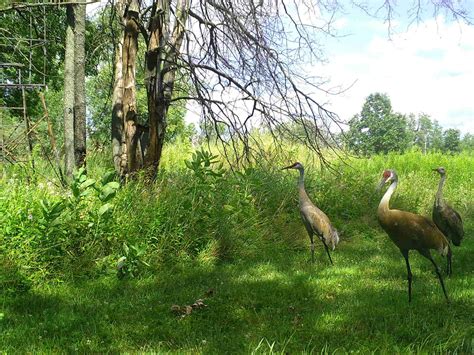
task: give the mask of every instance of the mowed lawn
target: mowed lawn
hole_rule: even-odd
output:
[[[328,352],[365,351],[438,352],[455,351],[466,353],[474,351],[474,249],[473,226],[471,222],[466,224],[467,237],[462,247],[454,249],[453,274],[445,283],[452,303],[447,304],[430,262],[413,251],[411,257],[414,276],[412,304],[408,304],[405,263],[399,251],[381,231],[372,232],[372,238],[362,237],[363,231],[354,231],[354,236],[343,239],[333,256],[335,265],[331,266],[321,245],[317,251],[317,261],[314,265],[309,262],[309,249],[303,229],[295,231],[296,245],[291,249],[269,244],[259,258],[206,267],[194,264],[163,266],[150,278],[120,281],[114,276],[104,277],[98,280],[48,284],[37,286],[25,295],[1,295],[0,349],[8,353],[72,351],[86,352],[127,351],[159,351],[217,353],[280,352]],[[184,306],[191,305],[200,298],[205,303],[186,314]],[[445,272],[445,259],[435,258]],[[172,311],[173,304],[182,307],[183,312]]]

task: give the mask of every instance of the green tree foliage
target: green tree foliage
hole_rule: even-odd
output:
[[[31,51],[31,82],[36,83],[43,83],[43,72],[46,76],[46,82],[56,88],[62,84],[62,76],[60,72],[61,65],[64,60],[64,40],[65,36],[64,25],[64,21],[57,21],[65,18],[65,13],[64,8],[52,7],[44,14],[40,8],[32,8],[28,11],[9,11],[0,13],[1,26],[7,50],[0,51],[0,61],[4,63],[19,63],[25,65],[22,73],[24,79],[29,81],[28,64]],[[45,51],[44,53],[42,43],[44,31],[46,31],[47,42]],[[46,55],[45,63],[42,62]],[[42,68],[44,63],[47,68]],[[30,15],[32,23],[30,27]],[[32,44],[28,41],[32,38]]]
[[[170,107],[168,119],[167,124],[167,130],[165,134],[165,143],[171,143],[175,142],[179,139],[189,139],[195,135],[196,135],[196,130],[194,124],[189,124],[185,122],[186,107],[184,101],[179,101],[175,104]]]
[[[413,145],[419,147],[423,153],[427,153],[428,151],[432,151],[441,150],[443,146],[443,131],[437,120],[432,120],[428,114],[420,113],[416,119],[414,115],[411,115],[411,128],[413,131]]]
[[[53,7],[44,14],[40,8],[33,8],[28,11],[8,11],[0,13],[0,30],[2,34],[0,57],[0,63],[17,63],[22,65],[21,69],[22,83],[29,83],[42,84],[44,79],[46,84],[53,89],[58,89],[62,84],[61,66],[64,59],[64,42],[65,34],[63,21],[57,21],[65,16],[65,11],[61,8]],[[0,89],[0,95],[4,100],[4,105],[16,107],[22,106],[22,99],[21,90],[14,89],[10,90]],[[27,95],[26,98],[29,116],[42,115],[42,110],[38,95]],[[8,80],[13,83],[18,83],[18,73],[16,69],[8,68],[1,68],[0,74],[4,80]],[[47,42],[43,47],[43,35],[46,30]],[[21,115],[21,111],[12,111],[12,115]]]
[[[370,95],[366,100],[360,114],[355,115],[349,122],[350,127],[345,139],[347,147],[358,154],[367,155],[386,153],[390,151],[401,152],[412,146],[418,147],[425,154],[430,151],[439,151],[457,153],[474,145],[472,135],[467,135],[461,142],[459,130],[451,129],[444,131],[437,120],[433,120],[429,115],[422,113],[417,116],[411,114],[407,117],[399,113],[393,113],[390,100],[386,94],[375,93]]]
[[[457,129],[450,128],[450,129],[445,130],[443,134],[443,151],[446,152],[456,153],[460,152],[461,148],[460,131]]]
[[[474,134],[466,133],[461,141],[461,142],[460,146],[461,150],[472,151],[474,150]]]
[[[403,151],[409,147],[410,141],[407,118],[402,114],[393,112],[389,97],[386,94],[376,93],[368,96],[363,106],[361,113],[354,116],[349,122],[350,129],[347,135],[347,144],[350,149],[359,154],[366,155],[381,153],[387,153],[390,151]]]
[[[48,88],[44,93],[46,105],[56,140],[60,149],[64,143],[63,130],[64,70],[66,14],[65,7],[47,6],[44,12],[42,7],[32,7],[28,9],[4,11],[0,13],[1,22],[0,26],[3,36],[0,45],[4,50],[0,51],[0,62],[17,63],[22,64],[21,72],[23,83],[43,84],[43,79]],[[105,20],[95,19],[88,19],[86,23],[86,75],[90,77],[95,75],[101,71],[99,63],[109,56],[112,46],[110,39],[111,30],[104,30],[109,25]],[[26,90],[26,97],[27,113],[35,129],[31,135],[34,147],[43,155],[51,155],[46,121],[42,119],[45,113],[38,94],[38,90]],[[21,90],[14,89],[0,90],[3,106],[16,107],[22,106]],[[12,118],[12,124],[21,125],[23,117],[21,110],[12,110],[7,114],[5,110],[1,114]],[[16,82],[17,73],[9,69],[1,68],[0,73],[4,80],[10,80]],[[95,94],[87,96],[87,101],[95,99]],[[14,152],[16,156],[22,156],[22,149]],[[87,111],[86,116],[90,124],[90,111]],[[44,47],[42,41],[45,34],[46,40]],[[27,39],[32,37],[32,45]],[[31,77],[29,62],[31,57]],[[24,144],[20,144],[17,148],[22,148]]]
[[[428,114],[420,114],[418,117],[417,122],[415,122],[415,128],[414,145],[419,147],[425,154],[431,146],[431,135],[433,127],[433,124]]]
[[[437,120],[433,120],[432,137],[431,148],[433,151],[437,150],[441,150],[443,146],[443,130]]]

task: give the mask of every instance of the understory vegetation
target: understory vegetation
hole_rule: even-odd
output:
[[[78,170],[70,187],[63,189],[39,161],[35,175],[17,166],[4,166],[0,186],[0,350],[7,352],[46,352],[167,351],[215,353],[244,352],[269,353],[370,351],[391,352],[474,352],[474,209],[473,176],[474,156],[470,153],[447,155],[414,151],[362,159],[333,160],[331,168],[320,167],[306,150],[290,146],[285,153],[232,173],[219,157],[201,149],[195,151],[187,144],[177,142],[171,150],[168,146],[156,183],[150,185],[139,177],[121,186],[108,162],[108,152],[89,152],[88,171]],[[448,173],[444,197],[462,214],[465,225],[465,239],[460,247],[453,247],[453,275],[445,281],[451,304],[446,303],[431,264],[412,251],[413,303],[408,303],[406,273],[403,257],[376,222],[376,208],[382,195],[374,190],[384,168],[395,168],[401,181],[391,206],[429,216],[439,178],[431,169],[443,165]],[[298,159],[306,166],[306,188],[313,201],[325,211],[340,232],[341,242],[333,253],[334,266],[330,265],[321,245],[317,245],[316,263],[311,265],[308,237],[301,222],[297,205],[296,173],[279,170]],[[436,260],[445,272],[445,260],[437,255]]]

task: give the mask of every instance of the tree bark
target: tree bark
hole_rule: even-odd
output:
[[[137,117],[136,88],[136,81],[135,77],[136,69],[136,58],[138,47],[138,39],[139,29],[137,24],[139,12],[139,5],[138,0],[132,0],[126,13],[122,56],[123,66],[123,96],[122,100],[123,118],[123,127],[121,143],[120,176],[124,177],[142,167],[140,156],[137,151],[138,144]]]
[[[75,163],[74,154],[74,110],[75,94],[74,96],[75,86],[74,53],[74,10],[72,5],[67,5],[66,14],[67,20],[65,49],[64,88],[64,139],[65,161],[65,174],[67,178],[72,178]]]
[[[112,125],[111,129],[112,137],[112,150],[114,166],[117,173],[121,172],[121,155],[123,126],[123,93],[124,89],[123,76],[123,50],[124,36],[117,36],[118,39],[116,44],[115,53],[114,84],[112,102],[113,106],[112,109]],[[124,6],[125,8],[124,0],[119,0],[116,4],[116,17],[120,23],[120,26],[124,24],[123,16]]]
[[[150,38],[146,58],[146,81],[148,102],[149,134],[150,142],[145,157],[145,166],[150,169],[153,175],[155,175],[159,165],[167,126],[167,115],[174,88],[177,66],[177,59],[182,43],[185,29],[184,26],[187,20],[190,5],[189,0],[178,0],[176,7],[176,16],[177,20],[174,26],[172,33],[170,35],[170,5],[169,1],[163,0],[157,1],[157,9],[155,14],[150,23]]]
[[[177,59],[184,35],[184,26],[186,22],[189,10],[189,0],[177,0],[175,14],[177,19],[171,32],[170,17],[170,2],[166,0],[156,0],[152,11],[150,24],[148,29],[140,28],[148,38],[148,46],[145,58],[146,64],[146,73],[145,82],[147,90],[149,141],[145,154],[144,159],[139,142],[140,136],[146,128],[139,125],[137,121],[136,84],[135,76],[138,45],[140,0],[131,0],[124,16],[124,33],[123,40],[116,52],[115,77],[113,100],[112,125],[112,141],[114,164],[117,171],[123,178],[146,166],[154,176],[159,165],[166,131],[167,123],[166,119],[172,96],[177,67]]]
[[[85,164],[86,154],[86,112],[85,89],[85,31],[86,9],[86,5],[74,5],[74,18],[75,22],[74,31],[74,53],[75,85],[74,124],[74,145],[75,165],[77,169]]]

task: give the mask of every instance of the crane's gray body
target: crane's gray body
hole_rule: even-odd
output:
[[[449,206],[443,198],[442,192],[446,176],[443,168],[437,168],[436,171],[443,169],[441,175],[441,179],[439,183],[438,190],[435,198],[432,215],[432,219],[436,225],[446,237],[448,239],[452,241],[454,245],[458,246],[460,245],[464,235],[463,222],[461,217],[458,212],[454,210],[451,206]]]
[[[302,181],[302,175],[300,172],[300,181],[298,185],[299,191],[299,207],[301,216],[306,229],[312,241],[312,235],[316,234],[321,241],[332,248],[334,250],[339,241],[338,231],[333,227],[327,215],[312,203],[307,194],[304,188],[304,185]]]
[[[326,214],[313,204],[305,190],[304,183],[304,166],[298,162],[284,169],[297,169],[300,173],[298,182],[299,198],[299,208],[301,216],[311,242],[311,252],[313,262],[314,260],[314,234],[320,239],[324,246],[330,261],[332,265],[332,260],[329,251],[329,247],[334,250],[339,241],[339,236],[337,230],[332,225]]]

